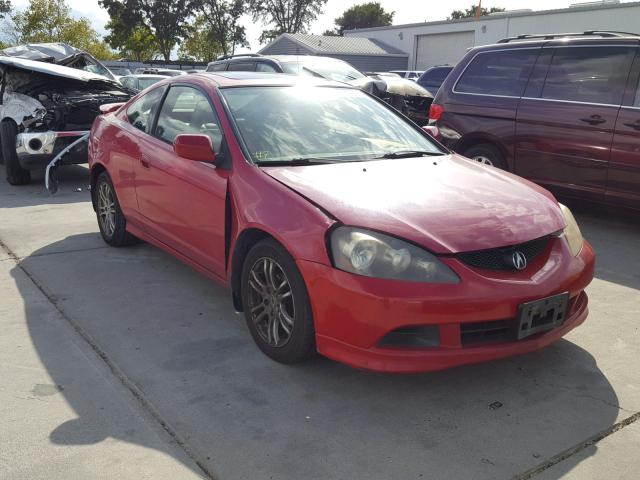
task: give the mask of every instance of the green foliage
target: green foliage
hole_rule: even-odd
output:
[[[29,4],[25,10],[15,12],[11,17],[13,28],[12,37],[19,43],[65,42],[75,47],[86,51],[100,59],[112,59],[114,55],[100,38],[97,32],[92,28],[89,20],[85,18],[77,19],[71,16],[71,10],[64,0],[30,0]]]
[[[450,19],[455,19],[472,18],[476,16],[477,9],[478,5],[472,5],[471,8],[463,10],[454,10],[451,14]],[[491,13],[502,12],[506,10],[503,8],[497,7],[493,7],[489,9],[481,7],[481,16],[487,15]]]
[[[244,13],[247,6],[247,0],[192,0],[192,7],[198,12],[199,16],[196,20],[196,23],[200,17],[202,27],[207,31],[203,32],[213,44],[211,48],[217,49],[224,54],[233,53],[236,46],[249,46],[246,37],[245,27],[238,24],[239,19]],[[187,38],[186,42],[190,42],[191,38]]]
[[[205,18],[200,14],[195,20],[188,36],[186,40],[182,42],[178,51],[178,56],[181,60],[200,61],[208,62],[212,61],[220,55],[224,53],[222,45],[219,44],[215,37],[215,33],[208,28],[208,24]]]
[[[262,43],[272,40],[282,33],[305,33],[308,26],[313,21],[322,13],[322,9],[328,0],[249,0],[249,5],[255,21],[261,20],[264,24],[273,25],[273,28],[265,29],[262,33],[259,40]]]
[[[122,48],[127,42],[126,38],[131,35],[139,28],[144,27],[154,36],[156,49],[162,55],[165,60],[170,60],[171,52],[173,48],[181,39],[186,37],[188,26],[188,22],[191,12],[191,0],[99,0],[100,5],[107,10],[110,16],[110,21],[107,26],[111,33],[107,38],[109,43],[115,48]]]
[[[370,2],[354,6],[344,11],[341,17],[334,19],[337,26],[337,33],[341,35],[344,30],[385,26],[391,25],[393,18],[395,12],[388,12],[384,10],[379,2]]]

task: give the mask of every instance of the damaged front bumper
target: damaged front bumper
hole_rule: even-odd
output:
[[[19,133],[16,138],[16,151],[21,168],[32,169],[44,166],[64,151],[67,150],[62,157],[56,162],[60,165],[78,164],[87,163],[87,142],[80,142],[74,143],[79,139],[89,134],[89,131],[44,131],[42,132],[31,132]],[[72,148],[67,148],[74,144]]]

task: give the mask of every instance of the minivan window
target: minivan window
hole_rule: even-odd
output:
[[[258,62],[256,65],[256,71],[261,72],[270,72],[276,73],[277,71],[275,67],[270,64],[263,62]]]
[[[605,104],[620,105],[635,49],[623,47],[569,47],[567,48],[558,48],[555,52],[548,71],[542,93],[542,98],[560,100]]]
[[[236,62],[234,63],[230,63],[228,69],[228,71],[255,71],[255,63],[253,62]]]
[[[222,71],[226,70],[227,63],[218,63],[210,65],[207,68],[207,72],[218,71]]]
[[[455,92],[518,97],[521,97],[540,49],[515,49],[507,51],[493,51],[478,53],[465,70],[455,87]]]

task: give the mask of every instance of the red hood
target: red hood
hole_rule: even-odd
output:
[[[431,157],[290,167],[268,167],[263,169],[266,173],[328,211],[344,224],[378,230],[419,244],[436,253],[453,253],[491,248],[521,243],[558,231],[565,226],[564,218],[552,196],[543,189],[511,174],[452,155],[445,157]]]

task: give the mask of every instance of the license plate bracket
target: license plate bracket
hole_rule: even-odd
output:
[[[569,293],[565,292],[552,296],[520,304],[516,323],[517,327],[516,337],[519,340],[544,331],[550,330],[559,326],[564,322],[567,311],[569,300]]]

